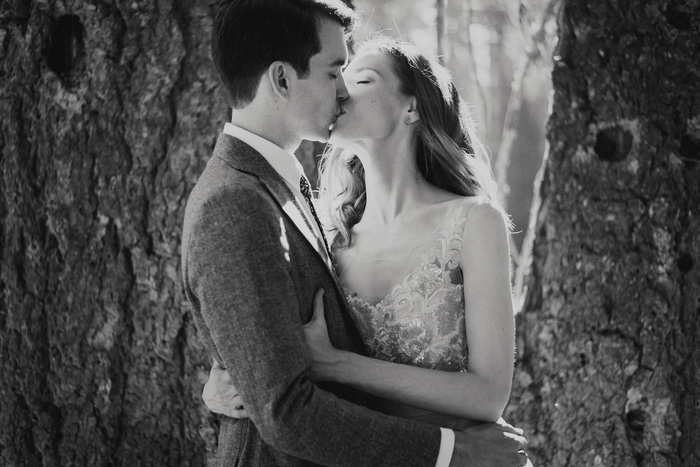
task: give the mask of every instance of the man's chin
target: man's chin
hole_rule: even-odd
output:
[[[327,129],[323,132],[316,132],[316,133],[312,135],[308,135],[304,139],[311,141],[322,143],[328,143],[331,134],[330,130]]]
[[[334,124],[330,124],[322,128],[315,130],[313,134],[309,134],[305,135],[303,139],[307,140],[321,143],[325,144],[330,142],[333,134],[333,128]]]
[[[328,142],[328,138],[326,137],[321,137],[317,135],[309,135],[302,138],[303,141],[309,141],[315,143],[327,144]]]

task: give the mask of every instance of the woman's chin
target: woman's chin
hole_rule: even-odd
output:
[[[344,146],[342,145],[348,141],[344,137],[342,131],[339,131],[335,129],[333,129],[330,133],[330,134],[328,142],[330,144],[340,146]]]
[[[352,150],[358,145],[356,144],[361,140],[351,133],[355,133],[354,129],[349,132],[347,127],[341,126],[335,126],[330,132],[328,143],[336,147],[339,147],[345,149]]]

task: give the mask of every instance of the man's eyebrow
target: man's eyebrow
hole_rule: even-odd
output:
[[[329,67],[341,67],[346,65],[346,60],[341,58],[334,60],[333,62],[329,64]]]

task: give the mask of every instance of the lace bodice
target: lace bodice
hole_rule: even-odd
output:
[[[459,265],[464,227],[471,204],[457,203],[455,207],[449,210],[447,217],[431,239],[423,243],[411,257],[415,257],[409,272],[379,303],[372,305],[345,287],[346,297],[355,321],[371,357],[393,362],[446,371],[466,371],[468,359],[465,330],[465,317],[462,274]]]

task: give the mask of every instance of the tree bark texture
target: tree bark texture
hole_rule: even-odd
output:
[[[559,18],[559,42],[553,73],[554,101],[548,127],[549,152],[539,176],[526,251],[526,265],[518,274],[523,293],[518,336],[519,360],[510,407],[506,416],[526,429],[536,466],[675,466],[700,466],[700,3],[688,1],[640,0],[593,2],[563,0]]]
[[[179,256],[182,218],[187,196],[210,155],[217,134],[230,114],[208,54],[212,17],[209,2],[177,0],[4,0],[0,5],[0,109],[1,121],[0,246],[2,253],[0,279],[0,466],[148,466],[205,465],[214,459],[216,423],[201,402],[201,388],[211,361],[197,337],[181,292]]]

